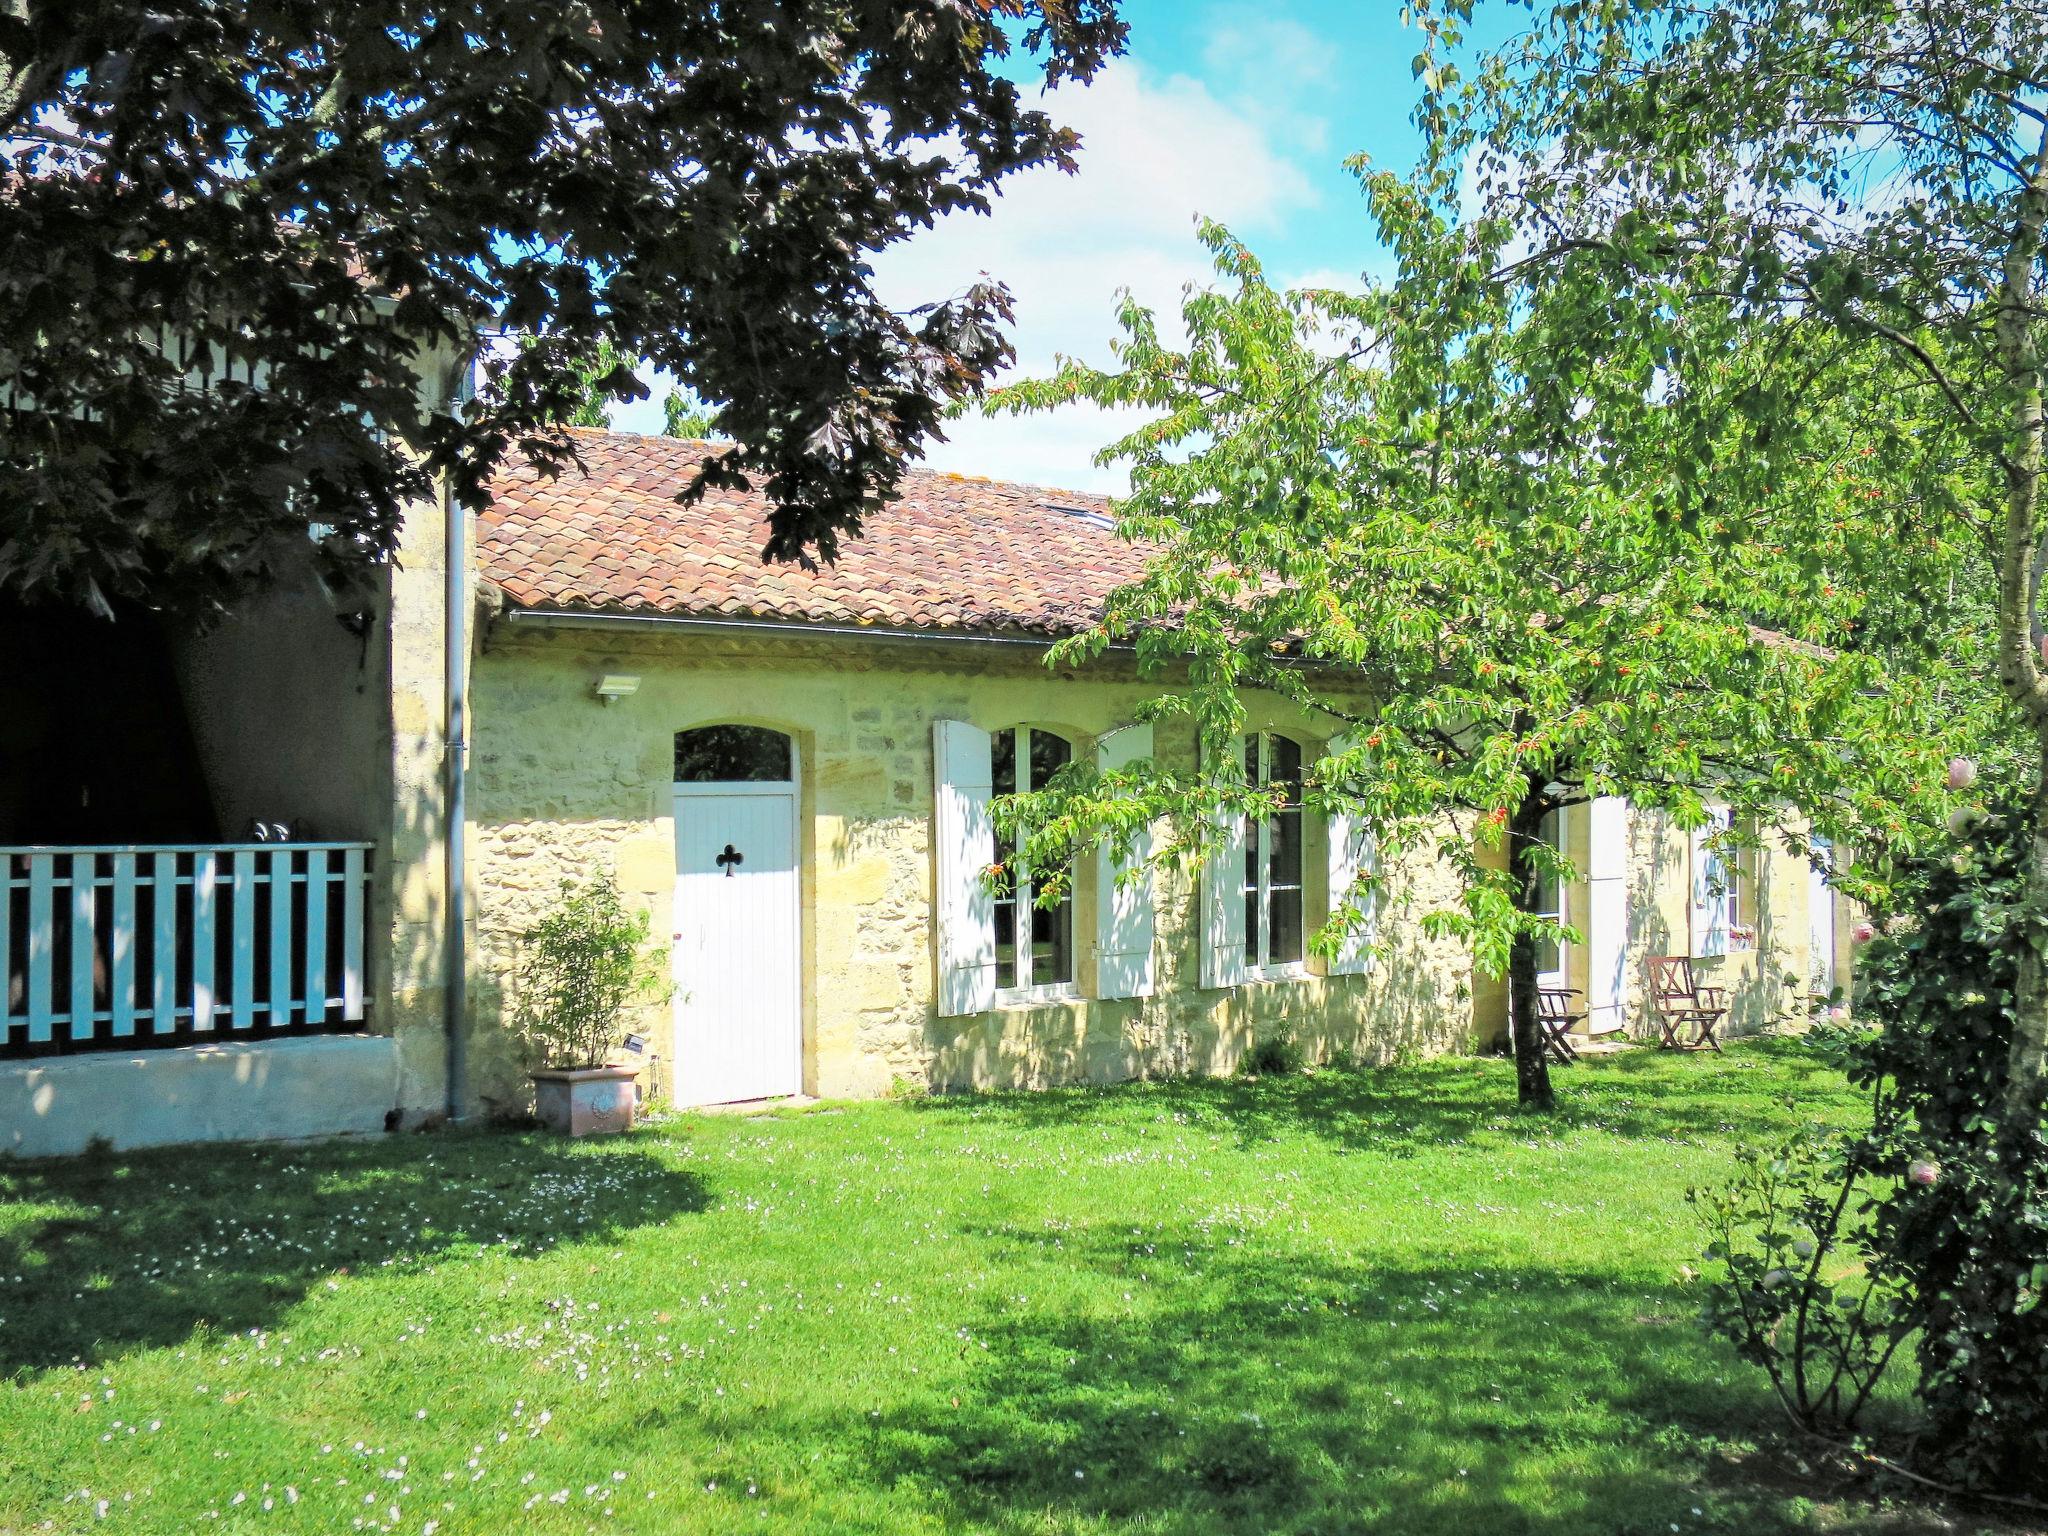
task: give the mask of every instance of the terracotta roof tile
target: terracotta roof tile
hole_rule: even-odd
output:
[[[868,518],[862,539],[844,541],[837,564],[814,569],[761,563],[769,503],[761,494],[711,490],[695,506],[678,506],[673,497],[716,444],[582,429],[571,432],[586,467],[551,481],[524,466],[508,471],[493,488],[494,503],[479,519],[481,572],[518,605],[697,617],[748,618],[986,633],[1071,634],[1095,620],[1111,590],[1141,574],[1146,555],[1107,526],[1107,499],[1096,495],[921,471],[908,474],[901,495]]]

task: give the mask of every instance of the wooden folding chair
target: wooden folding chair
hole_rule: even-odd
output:
[[[1573,1000],[1580,995],[1575,989],[1557,988],[1538,988],[1538,1020],[1542,1033],[1542,1044],[1561,1064],[1578,1060],[1578,1053],[1570,1037],[1571,1031],[1588,1016],[1586,1010],[1573,1008]]]
[[[1663,956],[1649,958],[1648,965],[1652,1005],[1662,1033],[1661,1048],[1680,1050],[1710,1048],[1718,1052],[1723,1050],[1716,1033],[1728,1016],[1725,988],[1697,983],[1690,956]],[[1686,1040],[1683,1033],[1690,1027],[1693,1036]]]

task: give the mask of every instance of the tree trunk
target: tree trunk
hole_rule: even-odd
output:
[[[2021,947],[2015,986],[2013,1030],[2009,1050],[2005,1104],[2007,1121],[2015,1131],[2031,1130],[2048,1106],[2048,965],[2039,946],[2048,935],[2048,725],[2037,726],[2042,762],[2031,799],[2033,822],[2027,868],[2026,906],[2036,940]]]
[[[1547,1112],[1556,1108],[1541,1027],[1538,1020],[1537,971],[1538,941],[1533,933],[1525,931],[1516,934],[1509,953],[1508,982],[1511,1036],[1517,1071],[1518,1103],[1523,1107]],[[1514,907],[1519,914],[1534,915],[1542,877],[1530,860],[1529,850],[1540,842],[1542,825],[1553,806],[1534,785],[1509,822],[1509,849]]]
[[[0,120],[5,120],[14,113],[20,93],[23,70],[0,70]],[[28,18],[28,0],[0,0],[0,15],[10,20],[25,23]]]
[[[2048,1080],[2048,968],[2039,946],[2048,935],[2048,687],[2037,648],[2036,608],[2042,541],[2039,482],[2043,467],[2042,355],[2036,316],[2040,295],[2036,275],[2048,213],[2048,128],[2044,132],[2021,197],[2018,218],[2004,259],[1995,330],[1998,358],[2010,391],[2011,432],[2004,461],[2006,504],[1999,574],[2000,682],[2032,723],[2042,749],[2033,798],[2034,821],[2026,906],[2032,930],[2022,950],[2016,984],[2005,1110],[2008,1123],[2017,1131],[2031,1128],[2042,1113]]]

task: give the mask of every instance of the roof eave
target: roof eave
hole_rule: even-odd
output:
[[[648,629],[672,632],[738,633],[854,639],[888,643],[995,645],[1047,650],[1071,635],[873,625],[748,617],[724,617],[590,609],[529,607],[509,603],[500,616],[501,621],[540,627],[603,629]],[[1118,651],[1131,647],[1111,646]]]

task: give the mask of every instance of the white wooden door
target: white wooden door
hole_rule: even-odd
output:
[[[675,786],[676,880],[674,906],[675,1074],[677,1103],[699,1105],[791,1095],[801,1091],[800,915],[796,789],[792,783],[735,783]]]

